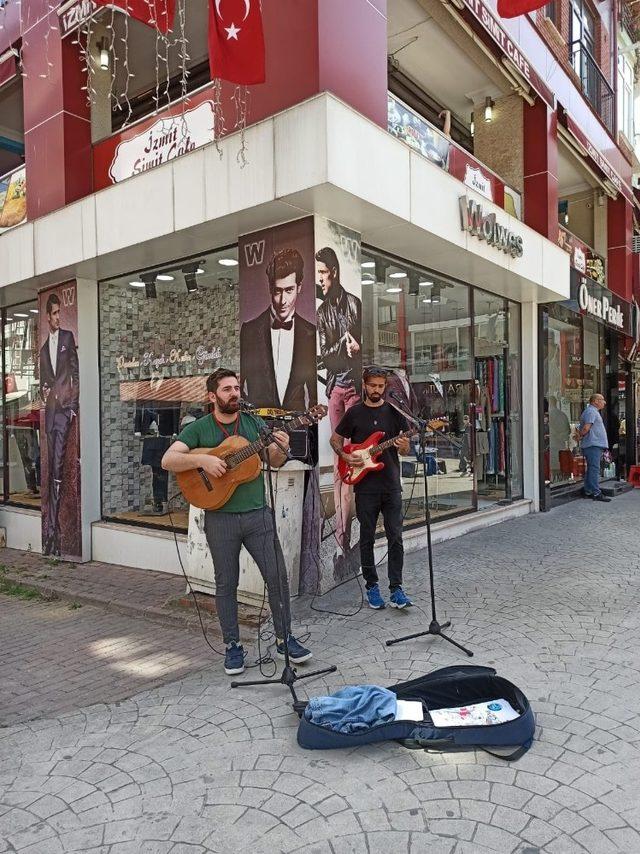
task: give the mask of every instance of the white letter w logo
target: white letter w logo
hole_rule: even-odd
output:
[[[246,265],[248,268],[263,263],[265,244],[266,241],[262,240],[257,242],[247,243],[244,248]]]

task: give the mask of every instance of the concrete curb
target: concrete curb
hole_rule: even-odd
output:
[[[5,571],[3,578],[12,583],[18,584],[27,589],[36,591],[45,599],[49,601],[61,600],[71,603],[75,602],[85,605],[94,605],[119,614],[141,617],[162,624],[170,623],[194,631],[201,632],[201,628],[196,611],[183,615],[153,606],[141,608],[126,601],[102,597],[97,594],[89,594],[77,592],[53,585],[49,582],[41,582],[35,579]],[[217,624],[214,624],[209,613],[202,610],[205,627],[214,629],[214,634],[218,635]],[[207,626],[207,621],[211,622],[211,626]]]

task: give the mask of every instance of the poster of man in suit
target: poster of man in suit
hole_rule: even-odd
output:
[[[40,429],[44,438],[42,453],[42,545],[44,555],[81,557],[79,433],[78,427],[79,405],[79,365],[76,341],[77,331],[77,287],[75,281],[39,293],[40,320],[39,329],[40,346],[39,359],[40,392],[42,401]]]
[[[307,218],[240,238],[239,246],[240,268],[240,371],[243,396],[255,406],[301,412],[317,403],[313,218]]]

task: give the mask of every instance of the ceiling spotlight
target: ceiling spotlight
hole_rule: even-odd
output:
[[[420,287],[432,287],[433,285],[433,281],[426,280],[422,280],[418,283]]]
[[[473,137],[475,132],[475,127],[474,114],[472,111],[471,115],[470,124],[470,132],[472,137]]]
[[[141,288],[145,287],[145,282],[140,280],[134,280],[129,282],[129,285],[134,288]]]
[[[174,281],[174,276],[173,276],[169,274],[159,274],[155,277],[157,281],[166,282]]]
[[[110,59],[107,40],[104,38],[98,42],[99,58],[99,65],[100,69],[104,71],[108,71],[110,66]]]
[[[423,303],[430,304],[432,303],[432,298],[430,297],[426,297],[428,298],[423,298],[422,301]]]
[[[375,267],[375,261],[367,260],[369,261],[366,261],[362,262],[361,267],[367,269]]]
[[[362,278],[361,280],[361,284],[364,285],[371,285],[375,284],[375,280],[372,275],[371,277],[367,278]]]
[[[401,293],[403,289],[400,287],[395,286],[391,286],[386,288],[386,292],[389,293]]]
[[[494,103],[488,95],[485,100],[484,115],[484,121],[489,124],[493,119],[493,109]]]
[[[30,312],[35,314],[39,314],[39,309],[35,308],[33,308],[29,310]]]
[[[399,278],[405,278],[407,274],[404,272],[399,271],[391,273],[389,277],[394,279]]]
[[[196,277],[198,268],[197,262],[183,267],[183,271],[187,292],[192,293],[198,290],[198,285]]]
[[[146,298],[151,299],[157,298],[156,286],[155,281],[157,276],[153,273],[143,273],[140,278],[144,282],[145,292]]]
[[[220,258],[222,259],[218,259],[218,263],[223,266],[229,266],[227,267],[237,266],[239,262],[235,259],[229,258]]]
[[[28,313],[16,312],[15,312],[14,316],[18,318],[27,318],[29,317]]]

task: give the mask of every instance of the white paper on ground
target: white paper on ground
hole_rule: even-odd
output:
[[[505,699],[498,699],[456,708],[446,708],[435,710],[428,710],[435,727],[461,726],[493,725],[510,721],[520,717],[519,713]]]
[[[424,720],[424,715],[422,703],[420,701],[398,700],[397,703],[396,720],[404,720],[420,722]]]

